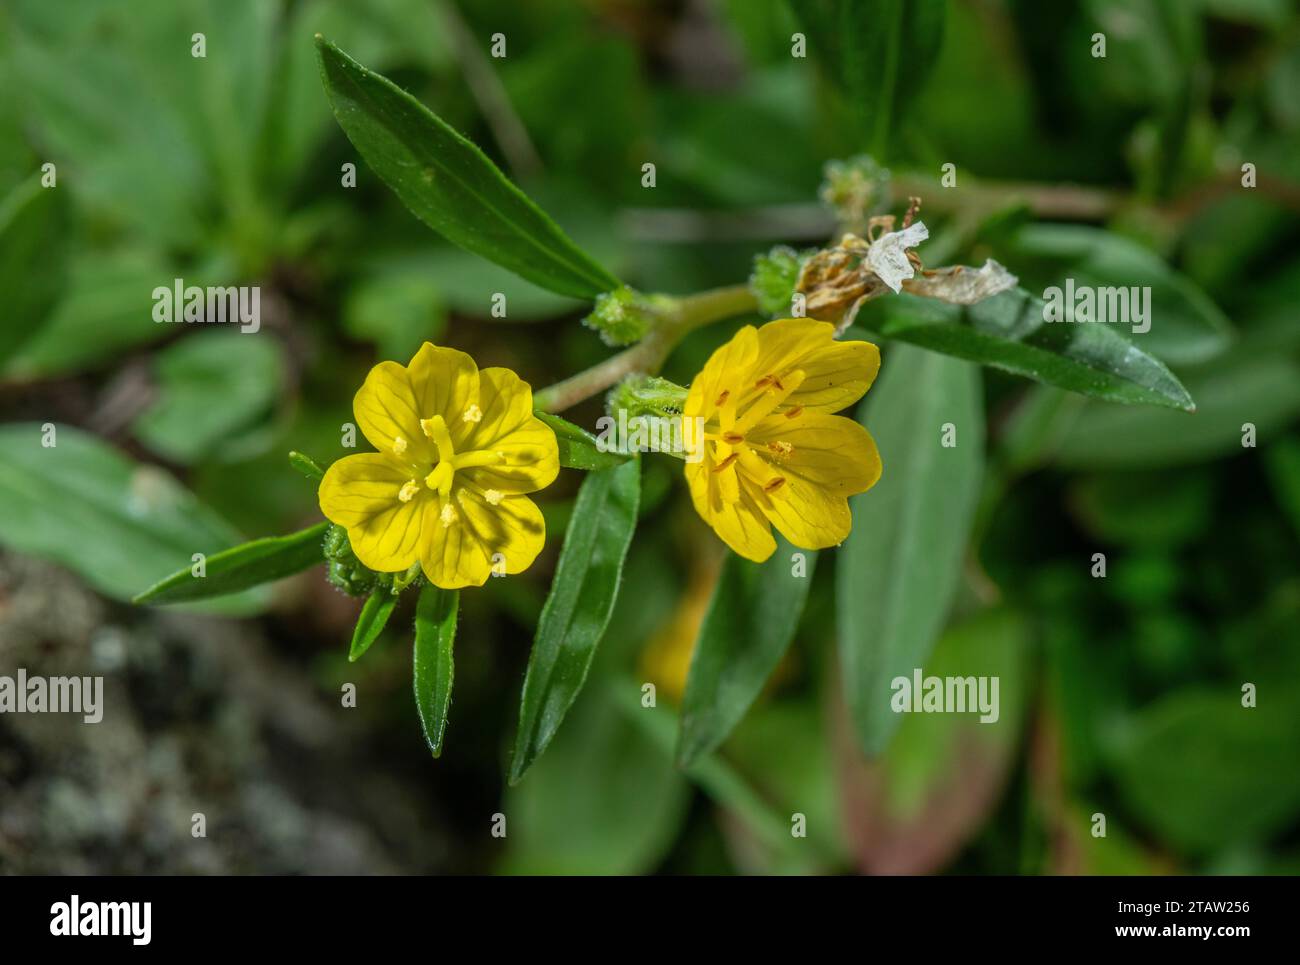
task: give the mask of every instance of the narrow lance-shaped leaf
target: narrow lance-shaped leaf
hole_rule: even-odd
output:
[[[774,554],[760,565],[728,553],[699,635],[692,659],[681,712],[682,723],[677,752],[679,764],[686,766],[718,747],[740,721],[788,649],[803,610],[817,553],[797,550],[781,537]],[[805,557],[801,567],[792,562],[795,551]]]
[[[891,681],[922,666],[942,629],[959,578],[982,473],[984,431],[978,369],[963,361],[905,346],[895,346],[884,356],[881,378],[857,416],[873,432],[885,464],[880,482],[870,491],[850,499],[854,526],[837,559],[837,604],[839,644],[846,700],[860,741],[869,754],[882,751],[900,720],[890,707]]]
[[[1193,464],[1241,451],[1244,425],[1251,424],[1260,442],[1270,440],[1300,416],[1300,364],[1282,352],[1272,356],[1251,357],[1231,352],[1187,375],[1189,389],[1194,392],[1199,406],[1194,418],[1166,410],[1122,408],[1087,403],[1064,415],[1049,454],[1054,465],[1067,468],[1122,469]]]
[[[21,553],[51,559],[78,573],[93,589],[120,600],[130,600],[178,566],[187,567],[177,576],[188,580],[194,552],[224,550],[237,544],[241,537],[228,523],[162,469],[133,461],[94,435],[71,426],[36,423],[8,423],[0,428],[0,544]],[[250,591],[202,604],[209,611],[245,613],[268,602],[265,591]]]
[[[417,100],[384,77],[365,68],[320,36],[316,37],[323,82],[339,124],[370,166],[416,216],[455,244],[492,261],[543,288],[577,298],[588,298],[619,287],[619,281],[578,247],[532,200],[508,180],[485,154]]]
[[[227,595],[292,575],[323,561],[323,539],[329,523],[323,522],[309,528],[289,535],[255,540],[209,556],[203,563],[203,576],[196,576],[193,567],[180,570],[136,596],[132,602],[139,604],[168,604]]]
[[[459,591],[444,590],[430,584],[422,587],[416,610],[413,673],[414,694],[424,736],[434,757],[440,757],[445,733],[454,675],[453,648],[457,625]]]
[[[615,467],[628,461],[631,457],[618,452],[602,450],[597,438],[582,428],[557,416],[537,410],[534,414],[554,431],[559,449],[560,464],[564,467],[582,470],[597,470]]]
[[[292,451],[287,455],[291,465],[309,480],[320,482],[324,476],[324,470],[312,457],[297,451]]]
[[[883,160],[892,129],[896,128],[910,99],[918,93],[926,76],[937,60],[942,39],[946,7],[944,0],[877,0],[869,3],[862,0],[789,0],[790,6],[809,40],[810,56],[826,66],[842,93],[862,143],[868,144],[878,160]]]
[[[971,306],[959,306],[935,299],[903,293],[876,298],[862,305],[854,324],[886,337],[986,365],[1106,401],[1130,404],[1151,404],[1192,411],[1196,408],[1189,393],[1166,366],[1107,325],[1098,323],[1045,322],[1043,301],[1020,288],[994,296]]]
[[[389,587],[380,586],[370,593],[362,607],[355,626],[348,657],[350,663],[358,660],[379,637],[386,625],[398,601],[398,595],[394,594]]]
[[[62,289],[66,214],[65,189],[43,187],[35,177],[16,187],[0,204],[0,291],[5,292],[7,321],[0,327],[0,365],[7,361],[18,347],[44,324]]]
[[[1170,267],[1160,256],[1140,243],[1106,230],[1083,225],[1035,223],[1023,226],[1006,240],[1006,263],[1014,264],[1027,290],[1038,291],[1072,282],[1075,291],[1088,287],[1096,290],[1137,288],[1148,292],[1143,319],[1132,317],[1136,312],[1122,312],[1120,318],[1107,320],[1142,349],[1174,366],[1196,364],[1217,356],[1232,343],[1235,334],[1230,323],[1213,301],[1193,282]],[[1066,298],[1066,309],[1074,308]]]
[[[517,782],[551,741],[585,681],[597,646],[607,626],[617,596],[624,560],[636,523],[640,494],[640,463],[634,459],[618,467],[589,473],[579,490],[549,596],[542,610],[524,684],[517,737],[510,777],[511,784]]]

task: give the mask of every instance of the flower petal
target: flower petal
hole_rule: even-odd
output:
[[[907,257],[906,250],[915,247],[930,236],[923,222],[919,221],[899,231],[886,233],[871,244],[865,257],[868,266],[884,283],[896,293],[900,291],[903,281],[914,278],[915,269]]]
[[[437,346],[425,341],[408,366],[408,376],[421,418],[429,418],[437,414],[444,417],[454,444],[460,449],[475,427],[472,406],[481,405],[480,398],[481,375],[474,360],[467,354],[455,349]]]
[[[554,481],[559,471],[558,445],[553,430],[533,415],[531,388],[512,371],[504,368],[486,368],[480,374],[480,404],[482,416],[464,442],[465,450],[488,450],[505,454],[506,464],[463,469],[482,490],[494,489],[504,493],[528,493],[544,488]]]
[[[436,452],[421,430],[419,404],[410,383],[406,367],[388,360],[373,367],[353,399],[353,410],[359,427],[366,438],[380,452],[386,454],[395,453],[395,439],[402,438],[404,456],[416,462],[433,461]]]
[[[741,461],[742,490],[748,492],[759,512],[793,544],[803,549],[820,549],[837,545],[847,537],[851,527],[851,515],[846,498],[796,475],[783,473],[753,454],[751,459]],[[785,479],[778,487],[769,491],[775,478]]]
[[[518,573],[530,566],[544,545],[545,527],[540,510],[525,496],[505,496],[493,505],[475,485],[457,487],[450,504],[455,515],[448,519],[441,505],[437,517],[431,512],[427,517],[427,531],[421,555],[421,567],[431,582],[445,590],[486,583],[496,565],[502,573]]]
[[[783,377],[796,370],[804,372],[804,381],[783,402],[781,409],[786,410],[797,407],[830,413],[837,412],[857,401],[869,389],[879,370],[880,356],[876,346],[866,341],[836,341],[833,324],[807,319],[785,319],[771,322],[761,327],[757,333],[760,350],[751,372],[755,380],[771,374]]]
[[[411,477],[406,469],[384,454],[353,454],[338,460],[329,467],[319,487],[319,501],[323,514],[333,522],[346,528],[354,553],[364,565],[377,572],[396,572],[407,569],[419,557],[419,545],[426,511],[434,502],[424,490],[407,502],[400,501],[398,494]]]
[[[770,525],[744,486],[739,486],[734,500],[724,499],[724,488],[713,469],[711,458],[701,462],[686,464],[686,478],[697,513],[734,552],[747,559],[760,563],[769,558],[775,550],[776,544]]]
[[[866,491],[876,483],[881,473],[881,459],[874,440],[867,430],[850,418],[806,410],[792,419],[783,414],[772,416],[759,423],[748,435],[748,441],[776,471],[785,476],[796,476],[835,495],[845,497]]]
[[[740,329],[733,338],[714,352],[699,375],[692,382],[683,410],[685,415],[709,418],[718,408],[718,400],[724,391],[730,392],[732,403],[739,402],[739,394],[750,387],[750,374],[758,354],[758,332],[753,326],[747,325]]]

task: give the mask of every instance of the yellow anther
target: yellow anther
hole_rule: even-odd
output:
[[[401,436],[394,437],[392,448],[394,454],[400,456],[404,454],[408,447],[407,441]]]
[[[733,452],[713,468],[712,472],[716,473],[724,471],[737,461],[739,454]]]
[[[483,417],[483,413],[481,409],[477,404],[471,403],[465,410],[463,414],[463,421],[469,423],[480,423]]]
[[[731,445],[743,443],[745,438],[742,434],[734,432],[725,432],[722,436],[723,441]]]
[[[786,481],[785,477],[775,477],[764,485],[763,489],[765,493],[772,493],[778,490],[784,485]]]
[[[398,495],[399,500],[404,503],[411,501],[419,490],[419,484],[414,480],[408,480],[401,488]]]
[[[793,450],[793,445],[785,441],[779,440],[767,443],[768,451],[782,455],[789,455]]]
[[[436,415],[430,418],[421,420],[420,425],[425,435],[433,441],[438,449],[440,460],[450,460],[455,454],[454,448],[448,428],[444,419],[441,415]]]
[[[454,523],[458,521],[458,516],[457,512],[451,503],[448,502],[444,504],[440,514],[440,520],[444,528],[450,527]]]
[[[489,489],[484,492],[484,497],[489,504],[493,506],[499,505],[503,497],[502,493],[494,489]]]

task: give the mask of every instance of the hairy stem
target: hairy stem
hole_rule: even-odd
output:
[[[655,374],[677,343],[690,331],[709,323],[754,311],[757,307],[756,299],[745,284],[715,289],[677,299],[664,313],[656,326],[642,341],[586,370],[537,392],[534,397],[534,408],[557,414],[607,389],[631,373]]]

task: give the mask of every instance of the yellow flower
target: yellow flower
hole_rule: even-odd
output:
[[[868,390],[880,367],[877,347],[862,341],[835,342],[833,325],[808,319],[786,319],[741,329],[731,341],[717,350],[692,384],[683,410],[684,433],[692,431],[695,416],[704,419],[704,459],[686,465],[686,476],[696,510],[726,544],[742,557],[761,562],[776,550],[771,525],[796,546],[813,550],[839,544],[848,534],[852,523],[847,497],[868,490],[880,477],[881,462],[873,439],[865,429],[849,418],[832,415],[859,399]]]
[[[378,452],[347,456],[330,466],[318,490],[323,515],[346,529],[355,555],[364,565],[378,572],[401,572],[417,561],[431,583],[446,589],[483,584],[492,572],[517,573],[527,568],[541,550],[545,535],[542,514],[525,494],[548,486],[559,473],[558,447],[553,431],[533,415],[531,388],[512,371],[502,368],[479,369],[466,353],[425,343],[408,366],[386,361],[374,367],[353,400],[357,426]]]

